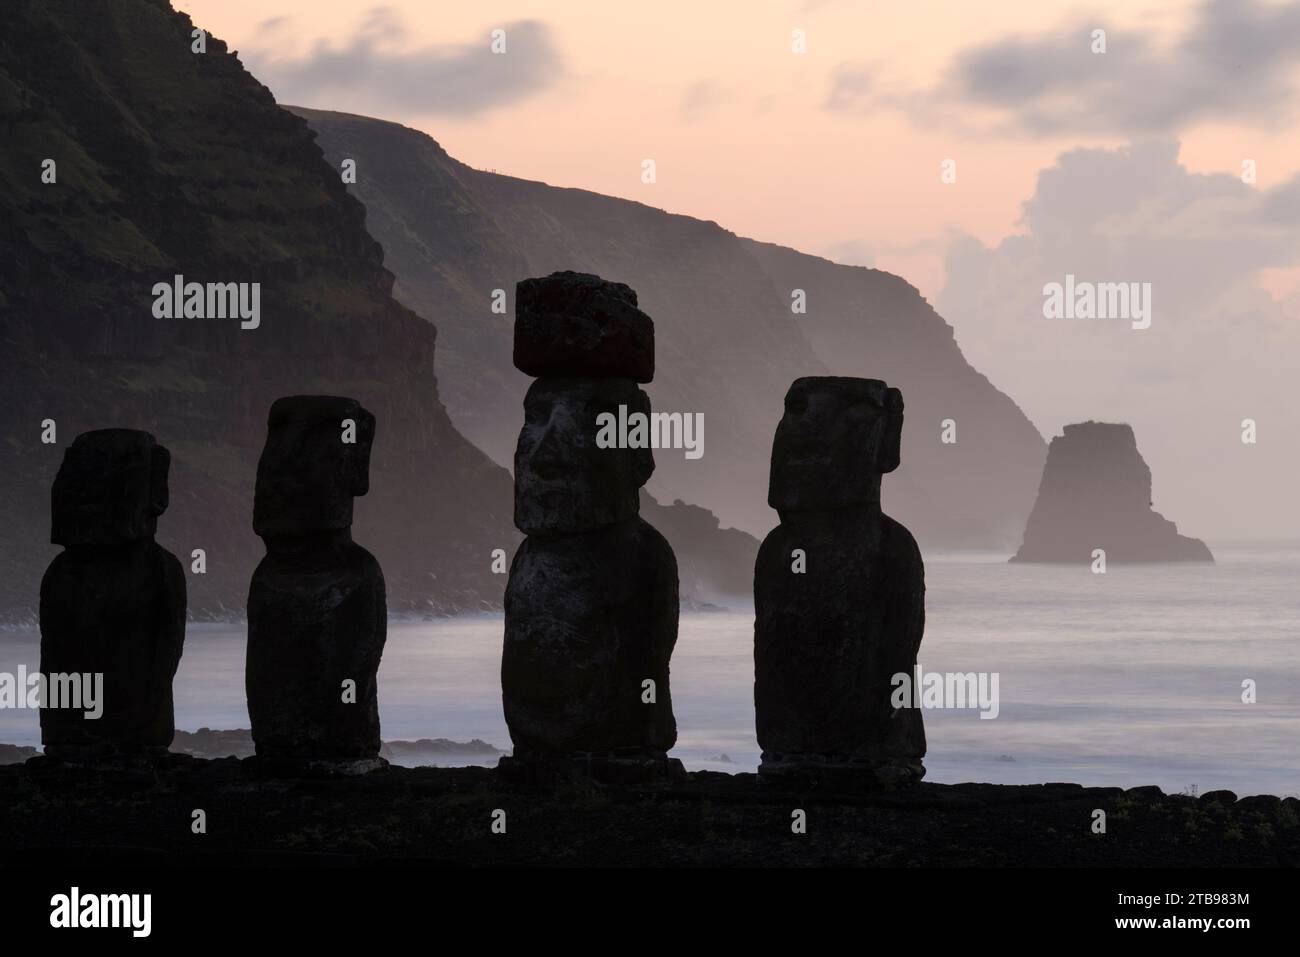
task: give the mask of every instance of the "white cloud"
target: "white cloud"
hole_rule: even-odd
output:
[[[1020,232],[989,248],[968,235],[953,241],[946,258],[947,282],[936,306],[953,325],[969,361],[1014,397],[1044,434],[1057,433],[1062,424],[1091,418],[1132,423],[1155,477],[1157,504],[1194,535],[1300,535],[1300,512],[1294,508],[1294,478],[1300,470],[1300,405],[1294,394],[1300,362],[1300,333],[1294,301],[1276,303],[1258,283],[1260,269],[1300,265],[1300,236],[1293,213],[1300,192],[1300,177],[1271,190],[1257,190],[1233,175],[1194,175],[1178,162],[1176,141],[1157,139],[1118,150],[1082,149],[1062,154],[1056,166],[1040,173],[1034,196],[1024,204]],[[1083,282],[1151,282],[1153,313],[1151,328],[1139,331],[1123,320],[1045,320],[1043,284],[1064,281],[1067,272]],[[1260,422],[1260,445],[1242,447],[1238,428],[1243,417]]]
[[[397,114],[426,115],[474,115],[527,97],[555,83],[563,74],[561,61],[546,25],[534,19],[486,26],[477,41],[407,48],[401,45],[406,32],[400,16],[388,8],[371,9],[351,40],[337,46],[321,40],[301,55],[285,55],[276,50],[292,26],[282,17],[263,22],[259,39],[240,55],[251,71],[272,90],[279,102],[335,110],[349,110],[382,117]],[[492,29],[505,30],[506,53],[495,54],[490,49]]]

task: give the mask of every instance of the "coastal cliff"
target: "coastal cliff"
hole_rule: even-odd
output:
[[[592,273],[636,288],[642,309],[654,319],[657,355],[655,382],[648,389],[656,410],[703,413],[707,428],[703,458],[689,461],[678,451],[660,452],[648,490],[659,502],[681,501],[713,511],[722,524],[762,536],[776,517],[767,506],[768,452],[786,389],[799,376],[830,375],[885,378],[908,395],[903,464],[886,492],[884,507],[914,533],[923,548],[1013,548],[1024,525],[1045,454],[1044,440],[1016,404],[966,361],[948,324],[906,280],[879,270],[844,265],[780,246],[746,240],[716,223],[668,212],[643,203],[474,169],[451,156],[431,136],[395,123],[343,113],[288,107],[309,121],[330,161],[356,160],[358,182],[349,188],[366,205],[370,230],[384,244],[399,300],[439,324],[438,377],[450,416],[465,435],[502,465],[510,464],[526,378],[512,367],[510,301],[503,315],[491,310],[494,289],[512,297],[517,280],[565,269]],[[956,442],[941,439],[947,418],[956,423]]]
[[[204,52],[193,50],[195,23],[162,0],[114,0],[102,3],[19,0],[6,4],[0,46],[0,179],[0,387],[0,618],[21,620],[34,614],[41,572],[51,560],[49,488],[65,449],[78,433],[107,426],[146,429],[172,451],[172,501],[157,538],[190,568],[195,549],[203,550],[205,570],[188,574],[190,615],[201,618],[241,617],[251,572],[264,550],[251,528],[255,466],[273,399],[301,392],[355,396],[378,418],[370,494],[357,502],[356,534],[373,545],[386,574],[390,609],[396,613],[438,613],[499,607],[505,577],[491,572],[491,552],[518,542],[510,514],[511,477],[466,440],[448,419],[435,378],[436,327],[395,300],[382,249],[366,230],[366,212],[326,161],[304,121],[281,108],[219,38],[208,36]],[[256,325],[236,317],[160,317],[152,289],[181,275],[185,282],[257,285],[259,308]]]

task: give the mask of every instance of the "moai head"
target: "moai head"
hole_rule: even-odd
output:
[[[118,545],[154,538],[157,518],[168,506],[169,453],[148,432],[126,429],[105,429],[80,434],[67,450],[52,487],[52,543],[65,546],[88,545]]]
[[[597,417],[608,412],[618,420],[622,405],[626,415],[650,412],[649,397],[629,379],[546,377],[533,382],[525,398],[525,422],[519,436],[515,457],[515,525],[528,535],[567,534],[592,530],[629,519],[639,513],[639,490],[654,472],[653,452],[647,448],[600,448],[597,444]]]
[[[254,531],[263,538],[288,538],[350,528],[353,518],[353,498],[368,492],[368,470],[376,419],[354,399],[331,396],[292,396],[278,399],[270,408],[267,439],[258,464],[254,508]]]
[[[773,445],[768,502],[777,511],[822,511],[879,501],[881,475],[898,468],[904,403],[900,392],[880,380],[840,377],[804,377],[794,381],[785,397],[785,412],[778,426]]]
[[[638,513],[640,490],[654,470],[653,452],[647,448],[598,447],[598,416],[607,412],[619,423],[635,413],[650,414],[649,398],[635,383],[651,381],[654,368],[653,321],[637,307],[637,296],[630,287],[587,274],[560,272],[543,278],[524,280],[517,285],[514,360],[520,371],[539,377],[525,397],[525,424],[521,430],[515,456],[515,524],[528,535],[567,534],[589,531],[630,519]]]

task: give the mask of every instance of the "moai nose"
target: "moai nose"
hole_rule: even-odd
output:
[[[567,430],[563,428],[552,417],[543,428],[530,460],[530,468],[538,477],[546,479],[562,477],[571,456],[566,454],[566,444],[565,437]]]

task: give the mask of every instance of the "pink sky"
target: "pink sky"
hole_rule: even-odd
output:
[[[1193,535],[1232,537],[1300,536],[1293,486],[1300,469],[1300,405],[1294,398],[1300,331],[1300,0],[1104,0],[1083,5],[1045,0],[861,2],[842,0],[617,3],[601,0],[450,2],[395,0],[378,9],[310,0],[178,0],[198,23],[229,43],[281,102],[381,117],[425,131],[467,164],[560,186],[579,187],[718,222],[741,235],[899,274],[917,286],[951,323],[967,359],[1020,405],[1046,438],[1085,418],[1132,423],[1154,475],[1156,505]],[[1149,331],[1045,322],[1040,289],[1069,272],[1090,280],[1152,282],[1157,317]],[[1247,417],[1259,421],[1259,444],[1242,445],[1239,424]],[[491,53],[492,30],[505,30],[506,53]],[[956,183],[941,182],[941,163],[956,161]],[[656,161],[656,183],[641,182],[645,159]],[[1106,30],[1106,52],[1093,52],[1096,29]],[[1257,181],[1242,182],[1244,160],[1253,161]],[[807,52],[794,52],[795,31],[804,31]]]
[[[900,273],[933,299],[943,284],[942,256],[948,232],[961,229],[991,244],[1012,232],[1038,173],[1071,146],[1124,144],[1129,136],[1088,132],[1032,137],[1002,130],[998,113],[952,103],[954,117],[909,115],[892,107],[859,114],[824,108],[836,69],[846,64],[869,68],[874,90],[897,98],[937,89],[960,51],[1009,37],[1076,34],[1082,48],[1091,40],[1076,24],[1136,31],[1157,47],[1172,45],[1193,20],[1195,3],[1110,0],[1084,6],[1040,0],[861,2],[851,0],[613,3],[603,0],[448,2],[394,0],[384,5],[394,29],[375,43],[380,54],[479,45],[487,56],[491,30],[531,19],[543,23],[559,57],[547,86],[467,116],[444,112],[432,90],[427,107],[391,103],[367,88],[322,91],[306,105],[375,115],[424,130],[463,162],[557,185],[581,187],[708,219],[745,235]],[[370,8],[313,0],[180,0],[180,8],[243,53],[293,59],[322,44],[342,50],[372,15]],[[1259,186],[1282,181],[1300,169],[1297,126],[1235,125],[1217,120],[1180,128],[1181,162],[1193,172],[1237,172],[1244,156],[1257,160]],[[645,157],[657,161],[657,183],[643,185],[639,174]],[[940,183],[940,162],[950,158],[957,162],[957,183]],[[806,54],[791,52],[795,29],[806,31]],[[1286,290],[1294,278],[1269,276],[1272,289]],[[515,57],[508,30],[502,69]],[[1105,57],[1120,58],[1127,52],[1112,45]],[[274,73],[260,75],[276,91]]]

